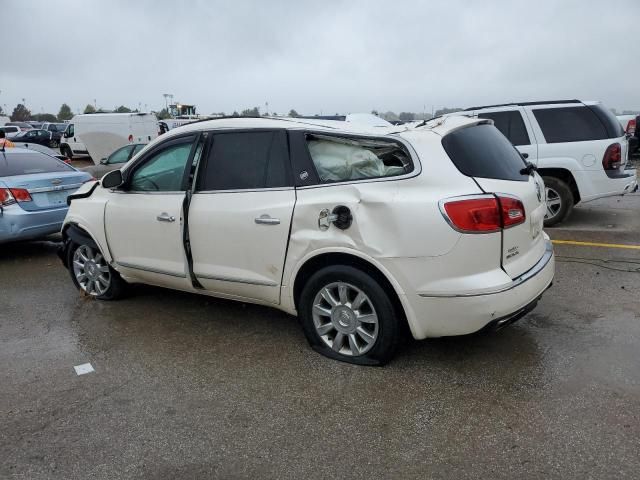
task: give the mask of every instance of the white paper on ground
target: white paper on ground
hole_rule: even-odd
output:
[[[90,363],[86,363],[80,365],[74,366],[75,371],[77,375],[81,375],[89,373],[94,372],[94,369]]]

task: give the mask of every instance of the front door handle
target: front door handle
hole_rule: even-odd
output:
[[[165,222],[173,222],[175,221],[175,217],[174,216],[170,216],[168,213],[164,212],[162,213],[156,217],[158,221]]]
[[[259,217],[254,219],[254,220],[256,224],[271,225],[276,225],[280,224],[280,219],[271,217],[267,214],[264,214]]]

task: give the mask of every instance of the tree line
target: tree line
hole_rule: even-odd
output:
[[[70,120],[74,115],[68,104],[63,103],[57,115],[49,113],[37,113],[33,114],[24,104],[18,104],[10,115],[11,121],[23,121],[34,120],[42,122],[59,122]],[[391,122],[399,121],[404,122],[408,122],[418,120],[423,120],[462,110],[459,108],[450,108],[446,107],[441,109],[436,110],[432,116],[430,113],[424,113],[404,112],[396,113],[392,111],[380,112],[373,110],[371,113],[384,119]],[[131,109],[123,105],[116,107],[112,110],[96,109],[94,105],[87,104],[83,112],[84,114],[99,113],[137,113],[139,109]],[[277,112],[266,112],[261,114],[260,107],[245,108],[239,112],[234,110],[230,117],[249,117],[272,116],[279,116]],[[156,113],[159,120],[170,118],[171,116],[165,107]],[[291,109],[286,116],[295,118],[301,116],[295,109]],[[214,116],[228,116],[223,112],[211,114]],[[0,116],[5,114],[0,106]]]
[[[25,105],[20,103],[13,110],[10,116],[11,121],[26,121],[33,120],[41,122],[60,122],[70,120],[74,115],[69,105],[65,103],[62,104],[57,115],[50,113],[32,113]],[[111,110],[96,109],[93,105],[87,104],[83,112],[84,114],[99,113],[129,113],[138,112],[137,108],[134,110],[122,105]],[[6,115],[6,114],[0,106],[0,115]],[[166,113],[166,119],[170,115],[163,109]]]

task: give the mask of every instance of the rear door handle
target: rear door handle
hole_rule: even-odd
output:
[[[271,225],[276,225],[280,224],[280,219],[271,217],[267,214],[264,214],[259,217],[254,219],[254,220],[256,224]]]
[[[164,212],[162,213],[156,217],[158,221],[165,222],[173,222],[175,221],[175,217],[174,216],[170,216],[168,213]]]

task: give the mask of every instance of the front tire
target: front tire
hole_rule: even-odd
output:
[[[123,297],[126,285],[116,270],[110,267],[101,253],[94,245],[85,244],[79,245],[72,242],[69,246],[67,254],[67,265],[73,281],[77,288],[86,295],[102,300],[113,300]]]
[[[574,199],[571,190],[567,184],[561,180],[555,177],[548,177],[543,177],[545,185],[546,212],[544,222],[544,227],[551,227],[560,223],[566,219],[570,214],[574,205]]]
[[[338,265],[324,268],[312,275],[303,288],[299,302],[299,312],[304,332],[312,348],[330,358],[350,363],[365,365],[384,365],[393,357],[400,337],[400,321],[389,295],[379,283],[366,273],[350,266]]]

